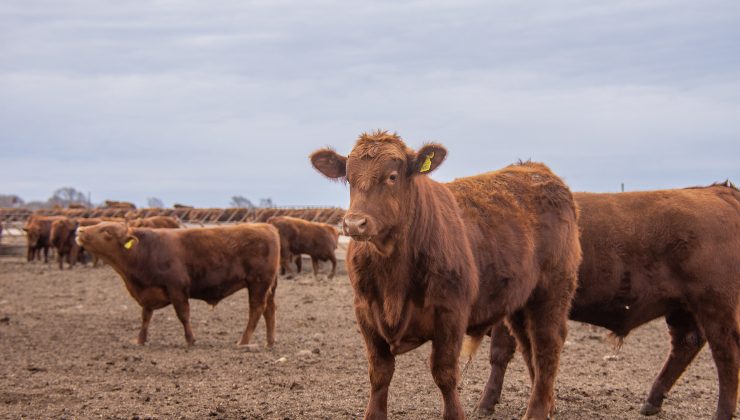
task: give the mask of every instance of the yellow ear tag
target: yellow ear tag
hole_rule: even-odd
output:
[[[427,154],[425,160],[422,165],[419,172],[423,173],[429,171],[431,167],[432,160],[434,157],[434,152],[430,152],[432,153]]]
[[[133,240],[135,239],[130,239],[124,244],[124,248],[127,249],[131,249],[133,246],[135,241]]]

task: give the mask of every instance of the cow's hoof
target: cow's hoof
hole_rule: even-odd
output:
[[[661,410],[661,406],[656,406],[648,402],[645,402],[640,411],[640,415],[641,414],[645,416],[650,416],[658,414]]]
[[[129,343],[135,345],[140,346],[144,346],[145,342],[145,341],[140,340],[137,336],[137,338],[133,338],[129,340]]]
[[[257,344],[237,344],[237,348],[245,350],[247,352],[258,352],[260,348],[261,347]]]
[[[495,405],[494,408],[488,409],[489,408],[478,407],[475,412],[474,417],[480,419],[485,419],[490,418],[494,415],[495,411]]]

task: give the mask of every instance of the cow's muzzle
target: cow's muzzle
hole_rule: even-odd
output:
[[[364,241],[370,240],[372,237],[369,227],[369,223],[366,217],[360,215],[347,213],[343,220],[343,233],[355,240]]]

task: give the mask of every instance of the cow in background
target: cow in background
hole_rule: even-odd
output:
[[[44,262],[48,264],[48,255],[50,246],[51,224],[56,220],[64,218],[64,216],[43,216],[33,215],[27,219],[23,228],[27,238],[27,261],[30,262],[37,258],[41,259],[41,251],[43,251]]]
[[[440,144],[427,144],[415,153],[396,135],[384,131],[361,135],[347,158],[329,149],[318,150],[311,155],[312,165],[328,178],[347,181],[350,188],[350,207],[343,220],[344,233],[351,236],[346,262],[354,293],[357,322],[366,344],[371,390],[365,418],[386,419],[388,391],[394,371],[395,357],[431,341],[430,367],[434,381],[443,395],[445,420],[465,418],[458,396],[458,361],[465,333],[471,336],[464,354],[471,354],[486,332],[505,317],[512,323],[519,319],[527,325],[535,376],[525,419],[546,419],[554,411],[554,383],[567,329],[567,316],[576,285],[580,254],[576,207],[569,188],[543,164],[528,162],[442,184],[427,177],[444,161],[447,151]]]
[[[243,224],[225,227],[186,229],[161,229],[133,228],[123,223],[105,222],[93,226],[77,228],[77,243],[101,258],[115,269],[123,280],[129,292],[142,308],[142,325],[135,343],[142,345],[146,342],[149,323],[154,310],[173,304],[176,313],[184,328],[186,342],[191,346],[195,342],[190,322],[189,298],[201,299],[215,306],[218,302],[243,288],[247,288],[249,293],[249,314],[247,326],[238,345],[242,346],[248,344],[260,318],[264,315],[267,327],[267,345],[272,346],[274,342],[276,305],[274,301],[280,258],[280,241],[278,231],[269,224]]]
[[[132,203],[123,201],[106,200],[101,208],[122,209],[130,209],[135,210],[136,206]]]
[[[281,245],[281,269],[291,274],[290,263],[293,258],[298,266],[298,273],[302,271],[301,254],[306,254],[311,257],[314,277],[318,278],[319,261],[331,261],[332,269],[329,275],[330,279],[334,277],[337,263],[335,253],[338,243],[338,230],[333,226],[323,223],[312,222],[294,217],[284,216],[275,216],[268,219],[267,223],[274,225],[280,233]]]
[[[128,223],[130,227],[160,228],[180,228],[181,226],[180,222],[175,217],[167,216],[154,216],[152,217],[142,218],[131,220]]]
[[[70,268],[74,267],[80,255],[80,248],[75,241],[75,235],[79,222],[75,219],[64,217],[51,222],[50,245],[56,249],[57,253],[58,262],[60,270],[63,269],[63,262],[66,260]]]
[[[719,381],[719,395],[715,420],[729,420],[736,409],[740,368],[740,191],[728,182],[706,187],[671,190],[606,194],[574,193],[579,208],[583,261],[579,271],[579,284],[570,314],[571,319],[607,328],[621,341],[632,330],[656,318],[665,317],[671,339],[671,350],[641,410],[642,415],[653,415],[659,413],[665,396],[708,340],[717,369]],[[493,330],[490,360],[493,368],[479,407],[492,410],[500,398],[505,370],[515,350],[515,343],[507,328],[499,326]],[[522,349],[528,362],[529,346],[525,344]],[[524,338],[523,332],[514,330],[516,338]]]

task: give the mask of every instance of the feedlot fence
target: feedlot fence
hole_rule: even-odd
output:
[[[186,208],[145,208],[139,209],[121,208],[47,209],[33,211],[20,208],[0,208],[0,222],[3,226],[3,235],[13,236],[25,234],[22,228],[25,223],[32,215],[47,216],[65,216],[75,218],[96,218],[103,217],[133,219],[157,216],[171,216],[177,218],[186,226],[199,226],[254,222],[265,222],[272,216],[291,216],[315,222],[325,223],[337,226],[341,223],[345,210],[340,208],[330,207],[288,207],[266,208]]]

